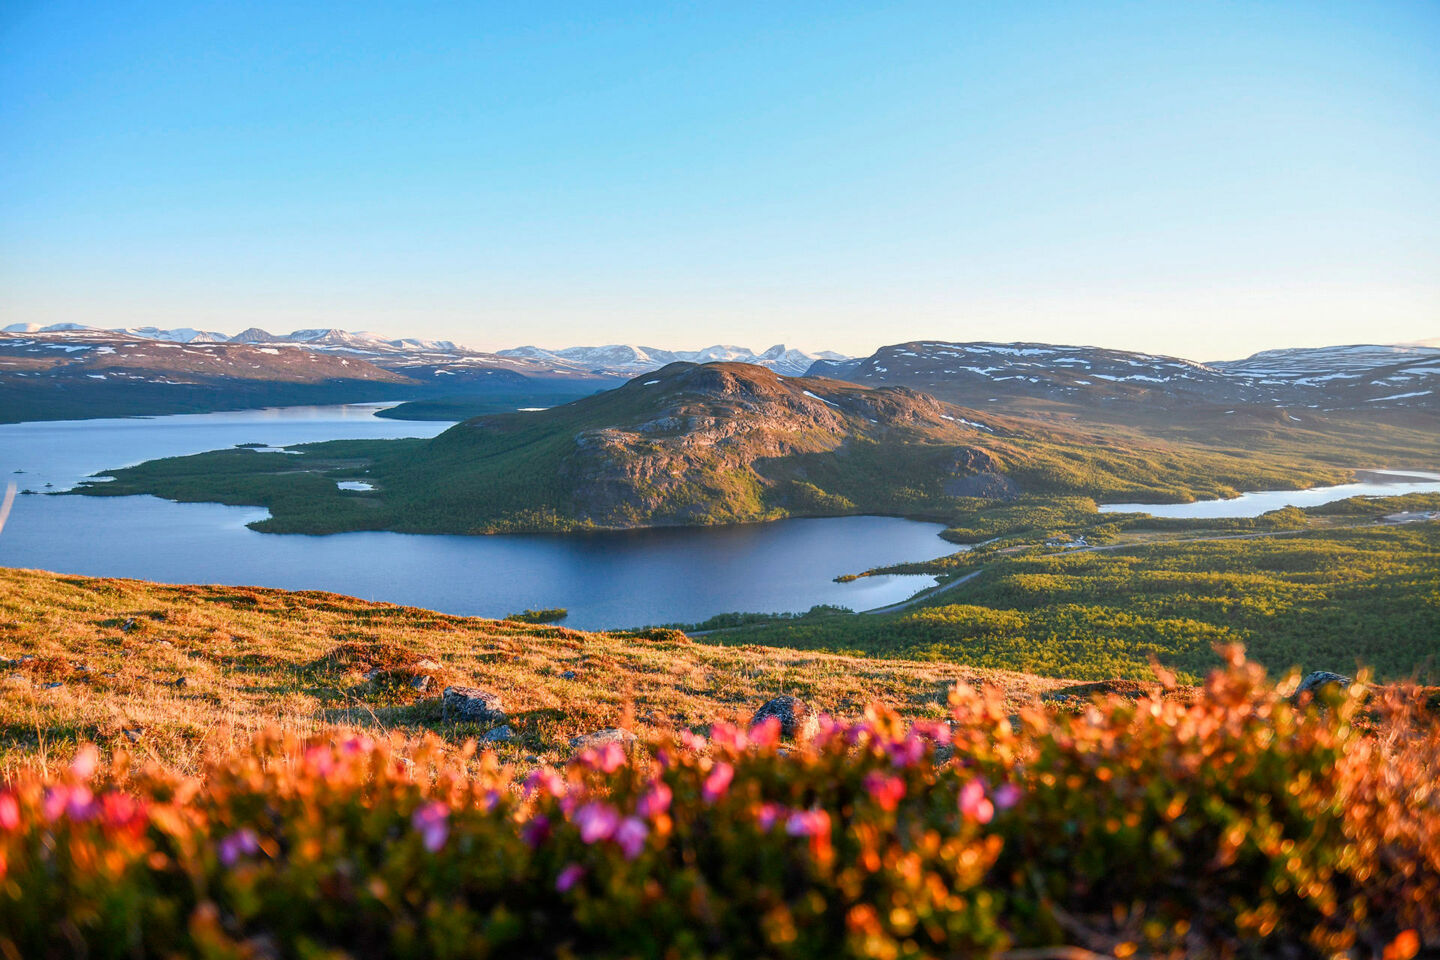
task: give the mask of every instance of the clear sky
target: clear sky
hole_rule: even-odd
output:
[[[719,342],[863,351],[916,338],[1077,341],[1218,360],[1276,346],[1440,337],[1440,3],[994,2],[688,4],[175,2],[4,0],[0,4],[0,321],[288,329],[323,326],[450,338],[483,348],[634,342],[677,349]]]

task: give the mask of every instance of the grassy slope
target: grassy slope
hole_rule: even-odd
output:
[[[485,731],[441,722],[435,693],[417,695],[405,682],[407,665],[425,655],[439,662],[434,685],[478,685],[501,694],[520,739],[500,750],[505,759],[568,757],[568,738],[625,722],[633,704],[633,728],[641,734],[666,727],[746,720],[761,703],[781,693],[797,695],[838,716],[855,716],[877,698],[913,716],[941,716],[946,688],[958,680],[994,683],[1018,700],[1065,682],[946,664],[865,659],[753,647],[715,647],[666,631],[648,639],[450,616],[323,593],[250,588],[166,586],[138,581],[88,578],[0,568],[0,658],[35,657],[0,668],[0,775],[30,762],[53,763],[87,738],[104,745],[126,743],[124,729],[140,729],[138,749],[184,770],[195,769],[206,753],[246,743],[256,730],[275,723],[301,733],[347,728],[415,733],[431,729],[454,741]],[[400,666],[394,686],[365,680],[366,661]]]

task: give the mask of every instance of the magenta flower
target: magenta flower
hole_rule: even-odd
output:
[[[620,823],[620,817],[615,808],[606,803],[592,802],[580,807],[574,814],[574,821],[579,829],[582,841],[589,845],[606,840],[613,836]]]
[[[913,734],[902,740],[891,741],[886,744],[886,748],[893,766],[901,768],[910,766],[920,761],[924,755],[924,742]]]
[[[680,736],[681,744],[687,749],[693,752],[701,752],[707,747],[708,743],[707,739],[689,730],[682,730]]]
[[[438,852],[444,845],[448,837],[449,827],[448,820],[450,813],[449,807],[444,803],[439,801],[433,801],[417,808],[412,815],[412,825],[416,831],[420,833],[424,847],[432,853]]]
[[[69,801],[69,787],[58,785],[47,788],[42,798],[41,811],[45,822],[54,822],[63,814]]]
[[[1001,784],[993,793],[992,798],[995,806],[1001,810],[1007,810],[1016,806],[1021,798],[1021,791],[1016,785],[1009,783]]]
[[[622,821],[615,833],[614,838],[616,842],[620,847],[626,859],[633,860],[643,851],[649,832],[649,828],[644,821],[636,817],[628,817]]]
[[[556,892],[565,893],[572,889],[584,875],[585,869],[580,864],[570,863],[559,872],[555,884]]]
[[[145,815],[145,807],[129,795],[115,790],[105,794],[101,800],[101,812],[105,823],[112,827],[123,828],[132,826]]]
[[[730,763],[718,762],[713,767],[702,786],[702,797],[706,803],[712,803],[726,793],[733,779],[734,769]]]
[[[930,740],[936,744],[945,745],[952,742],[952,729],[947,723],[940,721],[919,721],[913,725],[912,730],[913,734],[922,738]]]
[[[773,747],[779,742],[781,734],[781,723],[778,717],[772,716],[751,728],[748,735],[751,744],[760,747]]]
[[[531,849],[536,849],[548,839],[551,833],[551,824],[549,818],[544,815],[538,815],[525,822],[521,829],[521,838]]]
[[[757,815],[757,823],[762,831],[770,831],[776,823],[786,815],[787,811],[785,807],[777,803],[767,802],[760,805]]]
[[[959,808],[962,815],[971,820],[983,824],[990,822],[994,814],[994,806],[991,800],[987,797],[983,782],[978,779],[971,779],[961,789],[959,797]]]
[[[304,754],[304,762],[310,771],[323,777],[328,776],[333,770],[335,766],[334,755],[330,749],[321,745],[315,745],[307,748]]]
[[[653,818],[667,812],[670,806],[673,794],[671,788],[662,781],[656,781],[650,787],[640,798],[635,810],[640,817]]]
[[[863,782],[864,788],[883,810],[892,811],[896,809],[900,801],[906,794],[905,783],[898,777],[875,769],[866,775]]]
[[[599,747],[586,749],[580,756],[580,760],[584,765],[608,774],[620,768],[625,763],[625,751],[618,742],[608,742]]]
[[[524,791],[527,799],[536,793],[547,794],[558,797],[564,795],[566,788],[565,780],[553,769],[547,767],[534,770],[527,777],[524,783]]]
[[[65,808],[65,812],[70,819],[77,822],[83,822],[90,819],[99,812],[99,805],[95,801],[92,793],[88,787],[78,785],[71,788]]]
[[[21,821],[18,801],[13,793],[7,791],[0,794],[0,829],[12,831],[18,829]]]
[[[259,851],[258,837],[253,830],[247,827],[232,833],[221,840],[218,846],[219,859],[227,867],[233,866],[242,856],[252,856]]]
[[[718,722],[712,725],[710,733],[712,741],[721,748],[737,753],[745,750],[749,743],[749,739],[746,733],[733,725],[725,722]]]
[[[786,831],[788,835],[798,837],[816,837],[828,833],[830,828],[830,818],[826,811],[818,809],[792,812],[786,822]]]

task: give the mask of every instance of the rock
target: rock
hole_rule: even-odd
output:
[[[122,730],[123,734],[133,743],[138,743],[143,733],[143,728],[139,727],[127,727]]]
[[[437,671],[441,669],[440,663],[428,657],[424,657],[413,663],[413,668],[417,671]]]
[[[757,710],[751,720],[750,726],[754,727],[771,718],[779,720],[781,734],[788,738],[805,740],[811,738],[818,729],[818,718],[813,711],[803,700],[787,695],[782,695],[769,701]]]
[[[120,629],[124,632],[130,632],[137,628],[138,625],[136,619],[132,617],[133,618],[127,618],[122,624]]]
[[[413,678],[410,684],[412,688],[418,692],[424,692],[428,690],[432,683],[432,678],[428,675],[421,675]]]
[[[611,742],[618,743],[627,749],[631,748],[637,741],[636,735],[629,730],[618,728],[608,728],[588,734],[575,737],[570,740],[570,747],[580,749],[598,747]]]
[[[572,670],[566,670],[559,675],[560,678],[566,680],[574,680],[577,676],[576,672]]]
[[[445,719],[490,724],[504,721],[506,716],[501,700],[497,694],[478,688],[457,686],[449,686],[442,692],[442,712]]]
[[[188,678],[181,676],[174,681],[174,686],[179,688],[188,686]]]
[[[63,683],[56,681],[42,685],[42,689],[55,689],[63,687]]]
[[[484,743],[499,743],[508,742],[514,739],[515,735],[513,729],[508,725],[504,725],[488,731],[481,739]]]
[[[1318,696],[1321,689],[1334,684],[1342,691],[1353,682],[1350,678],[1335,673],[1324,671],[1313,671],[1302,680],[1293,697],[1298,698],[1303,694],[1309,692],[1313,698]]]

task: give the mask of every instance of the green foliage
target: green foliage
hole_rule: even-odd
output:
[[[777,624],[714,635],[712,642],[770,645],[884,656],[951,660],[974,665],[1088,679],[1150,676],[1151,656],[1192,679],[1216,665],[1215,642],[1243,642],[1257,661],[1276,672],[1291,668],[1351,670],[1358,661],[1373,665],[1382,677],[1403,677],[1434,672],[1440,651],[1440,525],[1432,524],[1307,531],[1292,537],[1161,543],[1129,550],[988,556],[979,576],[913,611],[896,615],[859,615],[814,623]],[[956,562],[977,565],[973,557],[961,553]]]
[[[503,619],[513,622],[537,624],[546,624],[559,622],[568,616],[568,610],[564,608],[546,608],[542,609],[527,609],[521,612],[510,614]]]

